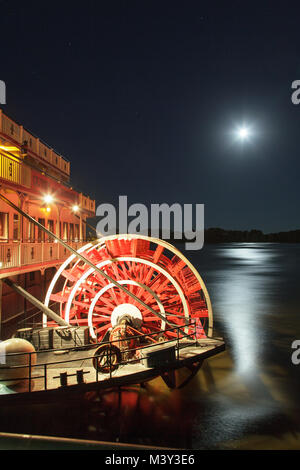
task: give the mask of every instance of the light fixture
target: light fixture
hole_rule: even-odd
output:
[[[74,213],[75,212],[78,212],[79,210],[79,206],[77,205],[73,205],[72,209]]]
[[[0,149],[3,150],[7,151],[8,152],[16,152],[20,150],[18,148],[14,146],[10,146],[0,145]]]
[[[44,202],[48,204],[52,203],[54,199],[52,195],[50,194],[48,194],[43,197]]]

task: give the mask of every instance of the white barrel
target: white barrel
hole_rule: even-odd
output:
[[[19,338],[12,338],[7,340],[0,342],[0,385],[4,385],[9,386],[21,382],[25,382],[25,379],[29,377],[29,368],[30,362],[33,367],[36,363],[36,354],[34,346],[29,341]],[[31,375],[34,371],[34,367],[31,371]],[[23,366],[14,368],[13,366]],[[22,353],[20,354],[14,354],[16,353]]]

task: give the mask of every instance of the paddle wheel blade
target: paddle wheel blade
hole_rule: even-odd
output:
[[[147,333],[164,331],[168,328],[182,326],[187,334],[194,334],[198,339],[212,334],[212,311],[208,292],[200,275],[188,260],[174,247],[168,243],[158,239],[137,235],[115,235],[102,238],[80,249],[81,254],[144,303],[142,304],[81,260],[76,260],[73,255],[59,268],[52,281],[46,296],[45,305],[56,303],[61,316],[70,323],[89,327],[91,336],[97,341],[101,341],[112,327],[115,320],[117,308],[121,305],[141,320],[140,332]],[[166,331],[166,337],[171,339],[175,334],[171,331]]]

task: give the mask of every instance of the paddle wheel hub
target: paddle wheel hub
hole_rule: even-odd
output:
[[[77,251],[119,284],[115,285],[88,264],[72,255],[60,266],[50,284],[45,300],[46,306],[51,305],[69,324],[89,327],[91,337],[97,342],[108,339],[112,329],[118,325],[124,315],[129,317],[131,326],[142,334],[163,333],[171,340],[177,333],[171,328],[181,326],[188,335],[193,330],[198,338],[204,338],[212,335],[212,311],[209,296],[204,283],[198,272],[186,258],[173,246],[162,240],[139,235],[115,235],[102,238],[86,245]],[[45,315],[44,325],[50,324]],[[120,285],[127,289],[127,293],[121,290]],[[134,295],[140,302],[130,296],[128,292]]]
[[[117,325],[125,315],[127,317],[131,320],[130,321],[135,328],[140,328],[143,322],[143,317],[141,312],[139,308],[135,305],[128,303],[124,303],[116,306],[113,311],[111,317],[111,324],[113,327]]]

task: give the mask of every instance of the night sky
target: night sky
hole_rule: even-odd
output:
[[[205,203],[205,226],[232,229],[260,229],[267,232],[300,228],[299,215],[300,135],[300,105],[291,104],[292,82],[300,78],[300,5],[284,2],[241,2],[145,1],[87,0],[83,2],[22,2],[0,1],[1,33],[0,79],[7,83],[7,103],[1,109],[71,160],[71,175],[74,186],[94,197],[97,205],[103,202],[117,203],[119,195],[127,195],[129,203]],[[237,142],[231,132],[243,123],[252,128],[252,135],[248,142]]]

